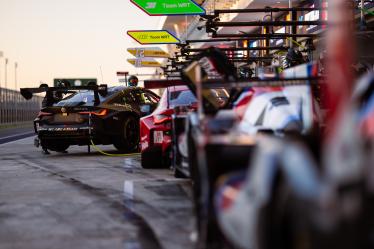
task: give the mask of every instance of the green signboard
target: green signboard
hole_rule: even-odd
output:
[[[79,79],[65,78],[61,78],[59,79],[54,79],[54,87],[57,87],[63,85],[67,86],[66,85],[67,81],[70,85],[71,86],[86,86],[90,83],[93,82],[91,83],[97,84],[97,79],[93,78],[83,78]]]
[[[149,15],[153,16],[162,15],[202,15],[206,13],[204,9],[193,0],[177,0],[179,1],[173,0],[131,0],[132,4],[133,3],[144,11]]]

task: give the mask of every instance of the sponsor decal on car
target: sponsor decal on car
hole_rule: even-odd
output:
[[[154,131],[153,138],[155,144],[159,144],[163,142],[163,131]]]
[[[143,150],[147,148],[148,148],[149,144],[147,141],[145,141],[141,143],[141,147]]]
[[[140,146],[141,144],[141,149],[143,150],[149,147],[148,138],[148,136],[142,136],[141,139]]]
[[[89,127],[79,127],[81,128],[73,127],[61,127],[59,128],[39,128],[39,131],[50,131],[54,132],[61,131],[70,131],[87,130],[91,128]]]

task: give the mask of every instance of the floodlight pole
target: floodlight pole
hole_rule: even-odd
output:
[[[5,58],[5,62],[4,67],[5,67],[4,74],[4,81],[5,97],[5,122],[8,122],[9,120],[8,102],[8,97],[7,80],[7,70],[8,58]]]
[[[0,52],[0,58],[4,57],[3,56],[3,52],[1,50]],[[1,88],[1,72],[0,74],[0,90]],[[1,89],[0,92],[1,94]]]
[[[14,64],[15,69],[14,67],[15,71],[15,91],[17,91],[17,72],[18,64],[16,61]],[[17,124],[18,118],[18,103],[19,105],[18,101],[15,101],[15,116],[14,120]],[[14,99],[15,99],[14,95],[13,98]]]
[[[0,123],[3,123],[4,119],[4,111],[2,107],[0,109]],[[0,76],[0,103],[4,102],[3,101],[3,97],[1,85],[1,73]],[[0,60],[3,57],[3,53],[4,52],[0,51]]]
[[[5,74],[4,78],[5,77],[4,79],[5,83],[4,84],[6,89],[7,87],[7,72],[8,58],[5,58],[5,71],[4,76]]]

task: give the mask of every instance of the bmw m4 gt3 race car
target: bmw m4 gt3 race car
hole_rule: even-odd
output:
[[[42,147],[45,152],[48,150],[63,152],[71,145],[82,145],[99,144],[106,145],[113,144],[119,151],[126,152],[132,152],[138,150],[139,138],[139,121],[140,117],[150,114],[156,107],[160,99],[157,95],[150,91],[143,88],[135,87],[125,87],[121,86],[108,88],[106,85],[92,86],[66,87],[53,87],[27,88],[21,89],[21,93],[26,99],[30,99],[33,93],[39,93],[46,92],[46,99],[45,104],[34,121],[34,126],[37,137],[35,145]]]

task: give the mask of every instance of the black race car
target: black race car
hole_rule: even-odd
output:
[[[160,97],[148,90],[138,87],[125,87],[121,86],[108,88],[106,85],[92,86],[66,87],[51,87],[29,88],[21,89],[21,93],[26,99],[30,99],[33,93],[37,93],[46,92],[45,102],[43,100],[43,107],[34,121],[34,127],[37,135],[36,144],[38,147],[40,144],[45,151],[49,150],[63,152],[71,145],[90,145],[90,143],[105,145],[112,144],[121,152],[132,152],[138,150],[139,140],[139,118],[150,113],[157,107]]]

